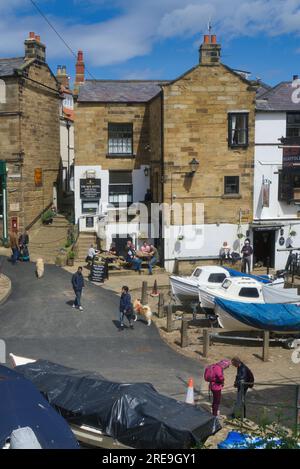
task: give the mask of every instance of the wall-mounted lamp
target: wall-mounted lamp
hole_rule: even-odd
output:
[[[149,175],[149,168],[147,167],[144,168],[144,173],[145,177],[148,177]]]
[[[192,161],[190,161],[189,165],[191,170],[189,174],[191,176],[193,176],[197,170],[199,166],[199,161],[198,161],[194,158],[193,157]]]

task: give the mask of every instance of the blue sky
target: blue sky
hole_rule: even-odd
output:
[[[222,46],[222,61],[231,67],[252,71],[253,78],[258,77],[271,85],[283,80],[290,80],[294,74],[300,74],[300,0],[203,0],[34,0],[74,51],[83,50],[88,71],[96,78],[107,79],[170,79],[176,77],[198,63],[198,49],[210,18],[213,25],[213,30]],[[66,64],[70,75],[74,78],[74,60],[71,54],[35,9],[29,0],[0,0],[0,57],[23,56],[23,43],[30,30],[40,34],[43,42],[47,45],[47,58],[52,70],[56,71],[56,66]]]

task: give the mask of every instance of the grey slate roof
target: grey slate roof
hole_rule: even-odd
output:
[[[23,56],[18,58],[4,58],[0,59],[0,77],[6,77],[14,75],[14,70],[17,69],[25,63]]]
[[[257,98],[260,98],[263,94],[272,89],[272,86],[266,84],[266,83],[259,81],[260,85],[258,89],[257,90],[256,94]]]
[[[78,102],[116,102],[120,103],[124,102],[147,102],[157,95],[161,90],[160,85],[168,83],[167,81],[143,80],[87,80],[80,86],[79,91]]]
[[[282,82],[277,85],[259,96],[256,100],[256,109],[260,111],[300,111],[300,103],[294,103],[292,99],[292,95],[296,90],[296,88],[292,86],[292,82]],[[298,95],[300,97],[300,90]]]

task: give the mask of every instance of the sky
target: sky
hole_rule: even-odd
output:
[[[33,0],[74,52],[83,49],[86,68],[86,78],[109,79],[174,79],[198,63],[199,58],[198,49],[207,30],[208,21],[211,21],[212,29],[222,47],[222,62],[233,68],[250,71],[253,78],[259,78],[270,85],[274,85],[281,81],[291,80],[293,75],[300,74],[300,0],[109,0]],[[24,41],[31,31],[40,35],[42,41],[47,47],[47,61],[54,73],[58,65],[66,65],[69,75],[74,79],[75,69],[75,58],[39,13],[30,0],[0,0],[0,57],[16,57],[24,55]]]

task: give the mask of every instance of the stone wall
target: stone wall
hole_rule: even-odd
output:
[[[204,223],[238,223],[240,214],[243,222],[252,221],[252,215],[254,147],[255,91],[250,89],[248,83],[222,64],[213,66],[200,65],[176,81],[164,87],[164,163],[167,180],[164,186],[164,201],[168,203],[175,202],[183,203],[196,201],[205,204]],[[249,110],[249,147],[233,149],[228,147],[228,111]],[[240,176],[240,196],[224,196],[224,176]],[[197,171],[193,177],[186,176],[190,171],[189,163],[195,157],[200,163]],[[177,199],[171,196],[175,194]]]
[[[160,95],[155,98],[149,103],[149,131],[150,139],[151,161],[151,190],[154,202],[158,202],[161,203],[163,195],[162,192],[161,173],[162,151],[162,108],[161,110],[162,102],[162,96]]]
[[[110,170],[131,170],[140,168],[140,165],[149,164],[150,160],[149,145],[149,116],[148,109],[145,104],[104,104],[100,103],[94,104],[78,102],[76,106],[75,133],[75,165],[100,165],[103,169]],[[133,150],[135,157],[108,157],[108,123],[133,123]]]

